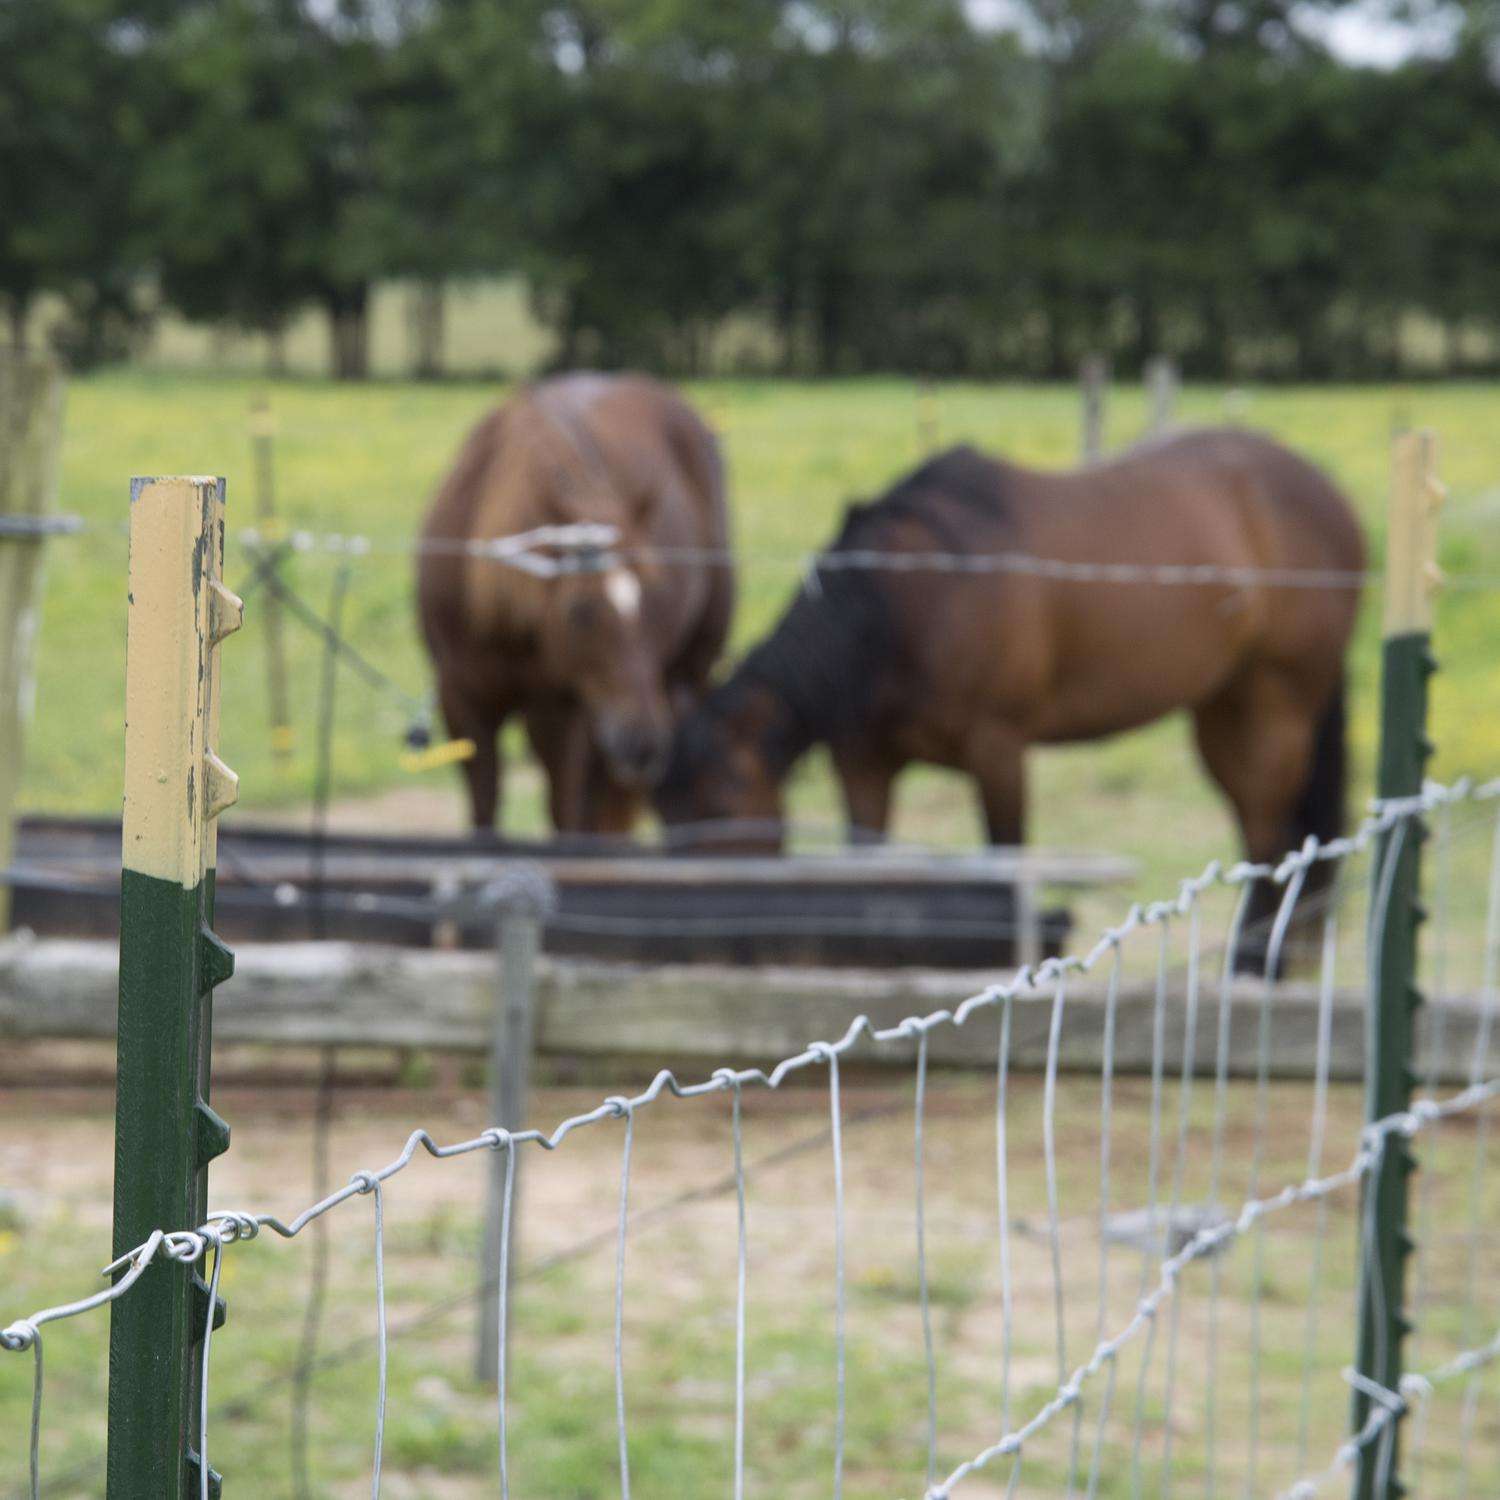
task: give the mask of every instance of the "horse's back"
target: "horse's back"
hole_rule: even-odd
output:
[[[1312,569],[1315,556],[1327,567],[1356,572],[1364,566],[1364,544],[1359,522],[1349,502],[1328,475],[1307,459],[1264,434],[1240,428],[1193,429],[1142,445],[1118,459],[1118,467],[1129,476],[1148,507],[1150,489],[1163,481],[1172,493],[1195,492],[1200,502],[1239,508],[1253,526],[1272,529],[1262,532],[1263,541],[1272,541],[1288,554],[1286,565]]]
[[[957,724],[982,704],[1023,725],[1031,739],[1066,740],[1111,732],[1208,699],[1256,661],[1275,660],[1308,679],[1315,694],[1339,670],[1358,602],[1353,578],[1364,565],[1359,522],[1340,492],[1316,467],[1267,438],[1241,431],[1209,429],[1153,441],[1105,462],[1065,473],[1034,471],[958,449],[923,468],[886,498],[894,499],[920,480],[925,502],[903,507],[913,524],[887,528],[893,546],[1001,554],[1005,565],[948,576],[942,589],[893,577],[886,586],[903,622],[912,672],[936,710]],[[1279,575],[1301,572],[1313,586],[1288,587]]]

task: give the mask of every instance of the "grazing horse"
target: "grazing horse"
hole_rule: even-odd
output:
[[[494,827],[502,780],[498,733],[510,714],[519,713],[548,778],[550,818],[558,831],[628,832],[647,792],[665,765],[675,721],[704,691],[728,630],[733,604],[723,470],[714,435],[675,392],[646,377],[573,374],[527,386],[476,425],[431,506],[423,528],[417,590],[421,628],[435,667],[441,708],[452,736],[473,739],[477,751],[464,765],[474,829],[481,833]],[[596,523],[616,528],[618,540],[583,566],[540,578],[468,546],[545,525]],[[677,550],[714,552],[718,559],[662,558]]]
[[[887,829],[894,776],[914,760],[959,769],[974,777],[990,842],[1018,846],[1024,838],[1024,756],[1027,746],[1089,740],[1143,725],[1180,708],[1192,712],[1200,755],[1236,813],[1247,858],[1271,861],[1313,834],[1326,839],[1341,831],[1344,786],[1344,660],[1356,613],[1365,546],[1348,502],[1320,471],[1272,441],[1241,430],[1205,430],[1149,442],[1113,460],[1067,473],[1037,473],[960,447],[934,457],[876,502],[850,507],[839,535],[771,633],[682,725],[655,803],[666,822],[754,820],[779,829],[782,785],[795,762],[815,743],[829,746],[853,833],[878,836]],[[1277,897],[1261,883],[1244,914],[1247,939],[1260,927]],[[720,848],[765,847],[766,839],[726,838]],[[920,554],[960,554],[961,570]],[[1172,570],[1208,567],[1195,579]]]

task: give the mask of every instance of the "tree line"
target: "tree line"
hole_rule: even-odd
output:
[[[0,295],[19,341],[42,294],[63,299],[65,352],[82,365],[111,357],[153,306],[272,335],[310,305],[328,313],[334,374],[366,372],[371,287],[398,276],[429,289],[421,364],[440,367],[441,287],[463,278],[521,275],[564,363],[637,364],[684,374],[722,365],[728,343],[761,368],[799,373],[1068,374],[1092,350],[1130,369],[1163,352],[1200,377],[1365,378],[1401,372],[1413,317],[1437,334],[1431,365],[1455,371],[1487,365],[1500,312],[1500,27],[1489,4],[1470,3],[1433,50],[1384,70],[1344,63],[1316,39],[1307,17],[1341,8],[1330,0],[1026,0],[988,9],[964,0],[87,0],[0,0]]]

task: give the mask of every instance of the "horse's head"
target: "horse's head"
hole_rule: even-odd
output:
[[[682,722],[673,740],[670,759],[654,795],[655,808],[665,825],[682,830],[673,841],[686,851],[725,854],[777,853],[782,846],[782,779],[769,748],[777,709],[763,689],[734,680],[715,691]]]
[[[583,703],[596,742],[616,779],[626,786],[646,788],[656,784],[666,766],[672,735],[672,716],[663,680],[660,653],[648,629],[643,588],[639,573],[617,561],[602,569],[560,575],[548,583],[542,641],[550,676],[569,685]]]

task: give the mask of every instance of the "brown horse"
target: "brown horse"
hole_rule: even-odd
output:
[[[475,830],[493,828],[500,792],[499,731],[509,715],[519,712],[549,779],[550,817],[559,831],[614,832],[629,830],[645,794],[664,766],[675,720],[703,691],[724,642],[733,606],[733,577],[726,561],[666,566],[649,558],[650,549],[707,549],[724,555],[729,539],[722,466],[714,435],[678,395],[646,377],[576,374],[536,383],[519,392],[475,427],[426,517],[418,577],[420,624],[435,666],[442,710],[452,736],[473,738],[478,752],[464,765]],[[616,528],[619,542],[587,568],[539,578],[495,558],[464,551],[465,544],[567,523],[601,523]]]
[[[1211,430],[1151,442],[1113,461],[1062,474],[1037,473],[959,448],[933,458],[877,502],[849,509],[841,533],[773,631],[683,725],[656,802],[665,821],[753,820],[779,826],[782,784],[796,761],[817,742],[829,746],[854,833],[879,836],[887,829],[894,777],[914,760],[960,769],[976,780],[989,841],[1017,846],[1024,838],[1024,754],[1027,746],[1087,740],[1140,726],[1183,707],[1193,714],[1201,758],[1232,804],[1249,859],[1272,860],[1311,834],[1329,838],[1341,829],[1344,776],[1344,659],[1356,613],[1364,550],[1360,527],[1347,501],[1320,471],[1268,439],[1238,430]],[[1208,565],[1214,581],[1163,582],[1156,569]],[[970,570],[953,572],[914,554],[963,554]],[[1273,893],[1257,890],[1247,912],[1248,931],[1265,915]],[[911,571],[868,565],[905,560]],[[1115,577],[1095,564],[1126,565]]]

